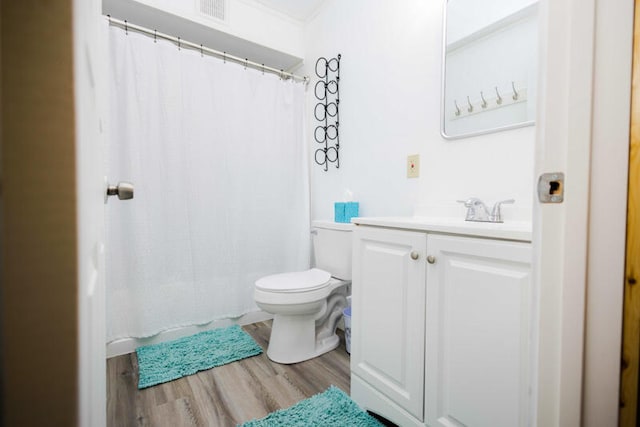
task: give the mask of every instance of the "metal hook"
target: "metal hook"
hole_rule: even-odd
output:
[[[487,108],[488,105],[486,99],[485,99],[482,91],[480,91],[482,101],[481,106],[483,109]]]
[[[456,116],[460,116],[461,115],[461,111],[457,103],[457,100],[454,100],[454,104],[456,109],[455,114]]]
[[[468,106],[467,110],[469,113],[473,112],[474,108],[471,102],[470,103],[470,99],[468,95],[467,98],[467,99],[469,107]]]
[[[501,105],[503,100],[499,93],[497,86],[495,88],[497,99],[496,98],[496,103],[499,105]]]
[[[516,90],[515,86],[514,81],[512,81],[512,85],[513,93],[512,98],[514,101],[518,100],[519,96],[519,94]]]

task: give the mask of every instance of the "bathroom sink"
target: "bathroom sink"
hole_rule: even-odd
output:
[[[435,233],[451,234],[484,237],[498,239],[513,240],[530,242],[532,237],[532,226],[531,222],[521,221],[509,221],[502,223],[474,222],[466,221],[462,218],[448,217],[432,217],[414,216],[412,217],[360,217],[352,219],[352,223],[360,225],[369,225],[393,228],[425,231]]]

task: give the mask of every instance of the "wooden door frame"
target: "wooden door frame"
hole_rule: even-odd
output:
[[[640,115],[640,0],[635,0],[635,7],[632,93],[629,156],[629,177],[628,182],[626,250],[624,285],[624,308],[621,383],[620,390],[620,412],[619,425],[624,427],[636,425],[638,418],[638,388],[640,368],[640,295],[638,291],[637,282],[640,278],[640,183]]]

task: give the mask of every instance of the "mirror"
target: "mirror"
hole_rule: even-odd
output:
[[[536,109],[537,46],[538,42],[537,0],[447,0],[444,14],[441,125],[441,135],[447,139],[453,139],[500,131],[534,124]]]

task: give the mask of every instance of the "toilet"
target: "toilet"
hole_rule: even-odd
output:
[[[257,305],[263,310],[274,315],[267,355],[274,362],[285,364],[296,363],[313,358],[336,348],[339,344],[339,338],[335,332],[337,324],[347,303],[347,298],[351,280],[352,245],[351,240],[353,224],[324,221],[312,221],[312,236],[316,267],[305,271],[277,274],[264,277],[255,282],[254,298]]]

